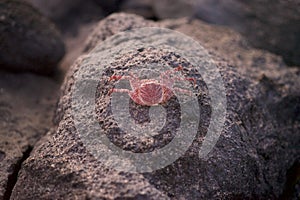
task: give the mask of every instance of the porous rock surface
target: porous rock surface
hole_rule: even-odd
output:
[[[296,183],[300,176],[294,173],[299,169],[299,106],[299,68],[287,68],[280,58],[266,52],[251,48],[240,35],[228,29],[208,25],[196,20],[171,20],[155,24],[134,15],[114,14],[99,23],[87,44],[86,50],[87,54],[78,59],[71,68],[62,87],[62,92],[55,119],[57,127],[40,146],[36,148],[24,164],[13,192],[12,199],[33,199],[37,198],[58,199],[209,199],[267,199],[290,198],[296,195]],[[207,160],[200,159],[198,153],[209,123],[211,107],[206,98],[208,94],[202,81],[193,70],[193,66],[183,57],[171,51],[152,48],[139,49],[121,56],[112,64],[104,67],[103,77],[99,77],[99,89],[95,96],[97,120],[107,130],[106,134],[112,142],[127,150],[135,152],[143,152],[159,143],[136,142],[129,138],[116,128],[109,114],[109,91],[113,83],[107,81],[112,74],[121,73],[129,69],[136,69],[140,64],[164,63],[174,67],[181,63],[184,67],[184,73],[197,79],[197,88],[202,95],[197,97],[201,109],[200,124],[196,138],[185,154],[172,164],[154,172],[139,174],[120,172],[108,167],[93,157],[82,142],[75,126],[71,103],[73,85],[80,70],[88,74],[88,65],[96,65],[90,61],[93,55],[88,53],[93,47],[104,50],[123,43],[104,44],[100,42],[120,31],[151,24],[180,31],[197,40],[208,50],[221,74],[226,88],[227,100],[227,116],[222,134]],[[139,106],[131,102],[134,117],[137,111],[147,121],[147,116]],[[176,110],[176,99],[172,99],[168,106]],[[170,135],[162,138],[168,140]]]
[[[55,104],[57,100],[59,87],[57,83],[50,79],[28,74],[10,74],[1,72],[0,75],[0,199],[9,199],[12,190],[17,179],[17,175],[23,161],[28,157],[30,152],[40,138],[45,135],[52,126],[52,120],[54,112]]]
[[[20,72],[28,71],[43,74],[48,74],[54,71],[56,66],[64,54],[64,44],[58,31],[52,23],[35,9],[24,1],[14,0],[1,0],[0,5],[0,68],[11,71]]]

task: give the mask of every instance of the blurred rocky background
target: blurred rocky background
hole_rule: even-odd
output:
[[[300,0],[294,0],[91,0],[0,0],[0,199],[106,199],[198,199],[300,199],[300,82]],[[68,97],[73,73],[81,64],[83,58],[76,60],[83,54],[88,56],[88,52],[108,37],[120,31],[144,26],[160,26],[180,31],[194,38],[207,48],[222,69],[224,78],[228,83],[229,107],[234,110],[224,133],[225,137],[220,141],[213,158],[207,163],[198,160],[193,153],[199,147],[195,143],[186,155],[173,165],[156,173],[141,175],[120,174],[100,168],[98,163],[88,156],[76,137],[68,115],[63,112],[69,108]],[[232,136],[239,144],[232,144],[228,138]],[[137,15],[113,14],[117,12],[133,13]],[[247,135],[252,141],[243,140]]]

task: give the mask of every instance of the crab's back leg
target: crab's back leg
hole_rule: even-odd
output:
[[[113,88],[114,89],[110,89],[109,94],[112,94],[113,92],[124,93],[128,93],[130,96],[131,92],[129,89],[125,89]]]
[[[193,92],[189,90],[184,89],[175,87],[175,88],[172,89],[176,92],[177,92],[190,96],[194,95],[193,94]]]

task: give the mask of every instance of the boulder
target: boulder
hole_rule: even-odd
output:
[[[0,68],[3,69],[16,72],[33,72],[41,74],[47,74],[51,73],[55,70],[58,63],[64,55],[64,44],[59,33],[53,24],[42,15],[35,9],[23,1],[15,0],[5,0],[0,2],[0,19],[1,23],[0,28],[0,36],[1,40],[0,53]]]
[[[85,54],[74,63],[65,79],[55,118],[56,127],[42,143],[34,149],[30,157],[24,162],[12,194],[12,199],[34,199],[42,197],[49,199],[219,199],[271,199],[290,198],[296,195],[298,176],[291,176],[299,170],[299,100],[299,68],[286,68],[281,58],[267,52],[254,49],[237,33],[226,28],[212,26],[197,20],[182,19],[165,21],[158,23],[144,20],[135,15],[123,14],[114,14],[100,22],[88,41]],[[196,81],[195,85],[191,84],[196,95],[199,110],[190,111],[191,116],[200,114],[196,136],[184,154],[164,168],[137,173],[128,170],[137,163],[114,163],[118,157],[106,157],[109,151],[103,146],[97,146],[97,138],[104,136],[121,149],[129,152],[142,154],[161,148],[177,137],[174,133],[183,121],[178,113],[181,106],[179,97],[173,96],[162,106],[166,109],[167,122],[159,134],[151,139],[147,136],[132,135],[120,128],[117,123],[114,115],[111,88],[118,83],[109,80],[115,75],[121,75],[129,70],[142,71],[155,64],[159,64],[180,70],[183,75]],[[162,41],[175,42],[162,32],[150,35],[156,39],[145,37],[124,37],[116,34],[120,31],[146,26],[164,27],[182,32],[198,41],[208,53],[201,57],[204,63],[212,63],[216,68],[207,68],[212,80],[218,81],[214,71],[219,71],[225,86],[227,103],[226,117],[221,134],[215,146],[205,159],[198,155],[209,129],[210,119],[214,109],[219,109],[219,105],[212,106],[208,87],[197,67],[182,55],[171,49],[156,48]],[[130,100],[129,107],[131,117],[138,124],[149,123],[149,109]],[[82,102],[83,97],[75,95],[79,85],[88,94],[92,94],[92,99]],[[89,133],[90,128],[94,125],[94,120],[105,132]],[[152,41],[152,47],[137,46],[138,42],[145,42]],[[89,81],[77,82],[82,79],[91,79],[96,88],[89,88]],[[89,104],[94,105],[92,113],[86,109]],[[136,160],[139,164],[148,163],[147,159]],[[193,51],[197,45],[191,45],[187,51]],[[93,68],[102,70],[99,77]],[[122,51],[129,46],[133,50],[128,52]],[[85,123],[77,123],[82,118],[86,119]],[[184,49],[189,44],[180,43]],[[107,158],[111,162],[104,162]],[[184,145],[186,140],[181,140]],[[90,143],[86,143],[86,137]]]

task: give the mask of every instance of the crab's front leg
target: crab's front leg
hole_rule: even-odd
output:
[[[185,77],[183,78],[176,74],[175,76],[171,78],[170,75],[183,70],[183,67],[181,66],[179,66],[172,70],[168,70],[162,73],[160,77],[161,79],[162,84],[163,84],[169,87],[170,88],[172,88],[176,80],[177,81],[189,81],[193,82],[194,87],[196,84],[196,79],[194,78],[189,77]]]
[[[116,80],[129,80],[130,84],[131,87],[133,91],[140,87],[141,84],[139,78],[134,75],[133,73],[129,72],[129,76],[114,75],[109,78],[109,81]]]
[[[172,89],[176,92],[184,94],[188,96],[193,96],[193,92],[192,91],[180,88],[175,87]]]

